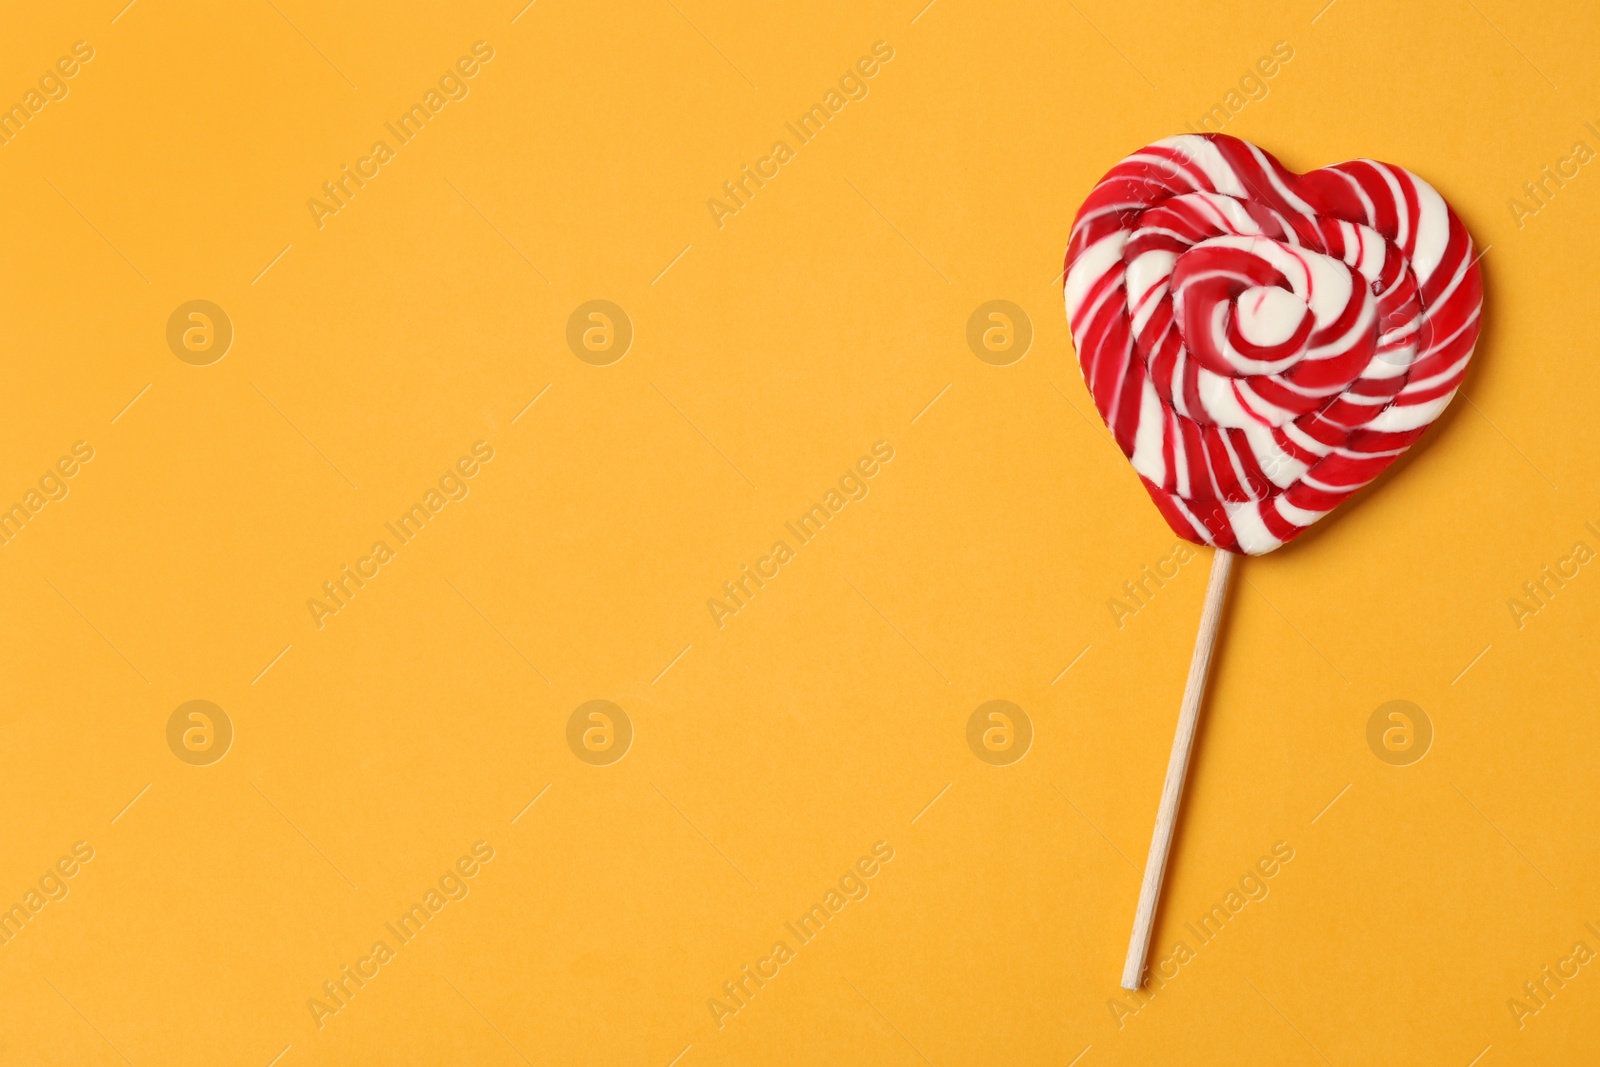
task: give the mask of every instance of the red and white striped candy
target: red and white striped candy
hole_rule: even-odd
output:
[[[1065,307],[1086,382],[1108,427],[1170,525],[1183,538],[1237,552],[1263,554],[1289,541],[1372,480],[1410,446],[1447,407],[1462,379],[1479,333],[1482,292],[1473,241],[1435,189],[1401,167],[1360,159],[1297,176],[1248,142],[1224,135],[1184,135],[1157,142],[1122,160],[1099,182],[1076,215],[1066,256]]]

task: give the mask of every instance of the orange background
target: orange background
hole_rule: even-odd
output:
[[[1267,1059],[1281,1063],[1579,1064],[1600,1039],[1600,968],[1586,963],[1535,1011],[1523,985],[1600,940],[1593,706],[1600,583],[1590,564],[1520,620],[1507,604],[1600,527],[1592,279],[1600,185],[1589,164],[1533,201],[1523,186],[1600,136],[1597,16],[1582,4],[1316,2],[1202,9],[1186,4],[840,3],[769,10],[698,0],[421,5],[111,1],[14,11],[0,45],[0,101],[21,101],[79,40],[94,51],[0,150],[5,221],[0,506],[22,503],[79,440],[94,452],[0,551],[7,740],[0,756],[0,904],[41,902],[0,951],[0,1063],[158,1063],[1109,1064]],[[1109,607],[1174,541],[1097,421],[1075,366],[1057,280],[1074,209],[1114,160],[1222,105],[1227,126],[1300,170],[1360,155],[1408,165],[1442,190],[1485,249],[1486,329],[1463,395],[1415,452],[1335,520],[1236,575],[1151,959],[1157,962],[1280,841],[1294,856],[1147,1002],[1116,987],[1209,563],[1202,549],[1131,617]],[[720,628],[708,606],[881,441],[894,456]],[[335,615],[306,607],[481,440],[494,453]],[[622,308],[633,335],[620,360],[568,348],[568,317],[592,299]],[[992,299],[1021,307],[1033,333],[1026,353],[978,358],[967,319]],[[1417,763],[1368,744],[1368,719],[1392,699],[1414,703],[1433,740]],[[175,355],[167,321],[189,300],[210,300],[233,326],[228,350]],[[997,699],[1032,740],[1020,761],[986,762],[968,742],[969,718]],[[386,130],[481,41],[493,53],[407,144]],[[786,131],[880,42],[893,52],[811,142]],[[480,843],[493,852],[409,944],[387,930]],[[893,854],[809,943],[786,931],[881,843]],[[575,708],[610,700],[633,735],[620,762],[587,763]],[[223,728],[169,748],[168,720],[190,700],[214,703],[234,732],[224,759],[196,766]],[[707,206],[782,138],[793,156],[732,216]],[[306,206],[381,140],[394,152],[335,214]],[[381,941],[394,956],[332,1013],[307,1005]],[[793,956],[734,1013],[707,1006],[783,940]],[[1294,53],[1268,81],[1240,83],[1280,40]]]

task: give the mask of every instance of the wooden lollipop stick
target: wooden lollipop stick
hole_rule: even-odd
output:
[[[1230,574],[1235,554],[1219,548],[1215,550],[1195,645],[1155,825],[1121,984],[1124,989],[1136,990],[1141,984],[1178,810]]]

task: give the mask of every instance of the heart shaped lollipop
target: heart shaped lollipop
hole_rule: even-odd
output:
[[[1140,983],[1234,553],[1263,554],[1283,545],[1366,485],[1409,448],[1448,405],[1462,380],[1479,332],[1483,291],[1472,240],[1439,193],[1413,174],[1393,165],[1361,159],[1296,176],[1260,148],[1226,135],[1184,135],[1160,141],[1124,158],[1097,184],[1077,214],[1068,245],[1064,283],[1067,314],[1085,381],[1106,424],[1168,523],[1180,536],[1216,550],[1143,881],[1122,986],[1136,990]]]
[[[1066,308],[1082,371],[1102,417],[1173,530],[1186,539],[1236,552],[1265,554],[1293,538],[1367,484],[1415,442],[1451,401],[1470,360],[1479,330],[1482,290],[1471,237],[1440,195],[1420,178],[1394,165],[1361,160],[1295,175],[1258,147],[1226,135],[1186,135],[1159,141],[1121,160],[1096,186],[1076,215],[1066,257]]]

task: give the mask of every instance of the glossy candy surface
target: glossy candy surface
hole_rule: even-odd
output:
[[[1188,540],[1237,552],[1265,554],[1292,539],[1367,484],[1417,440],[1449,404],[1466,371],[1480,328],[1482,289],[1474,245],[1461,222],[1432,187],[1401,167],[1361,159],[1297,175],[1248,142],[1223,135],[1186,135],[1159,141],[1123,159],[1095,186],[1075,218],[1066,258],[1065,305],[1082,372],[1102,417],[1172,528]]]

